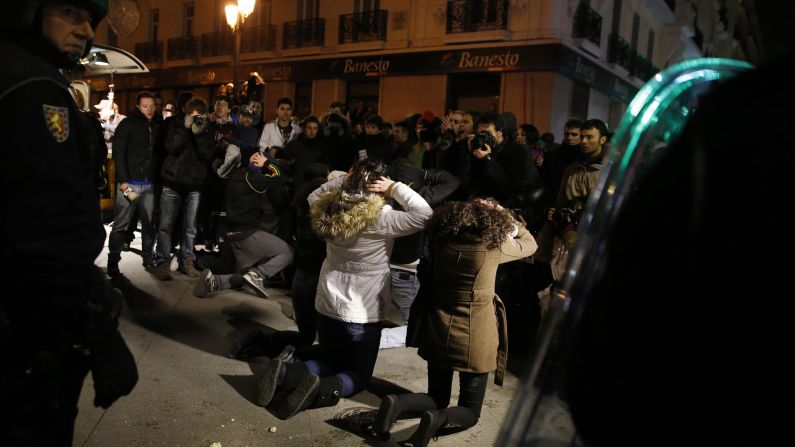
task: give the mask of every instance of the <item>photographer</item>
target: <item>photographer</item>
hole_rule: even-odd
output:
[[[195,278],[200,275],[194,266],[195,256],[193,246],[196,233],[196,216],[201,194],[200,190],[208,171],[208,165],[213,155],[214,138],[208,130],[207,114],[208,108],[207,102],[199,97],[194,97],[185,106],[185,113],[170,122],[165,138],[164,147],[167,154],[161,169],[163,188],[160,206],[160,216],[156,255],[157,267],[154,275],[161,280],[171,280],[170,270],[171,256],[171,236],[173,227],[180,210],[184,208],[183,221],[184,232],[180,246],[180,272]]]
[[[527,151],[521,145],[514,143],[505,132],[502,118],[497,113],[485,113],[477,120],[477,133],[468,135],[467,146],[471,154],[469,170],[468,196],[493,197],[506,208],[524,208],[530,201],[530,189],[539,177]]]
[[[355,153],[354,150],[354,139],[351,132],[348,130],[346,121],[341,115],[333,114],[328,116],[324,131],[325,141],[329,158],[330,169],[347,172],[354,162]]]

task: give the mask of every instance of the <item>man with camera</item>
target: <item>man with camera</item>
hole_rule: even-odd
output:
[[[153,250],[156,234],[152,220],[155,202],[153,184],[155,163],[153,150],[159,125],[154,118],[156,110],[154,94],[147,91],[140,91],[137,96],[136,112],[121,122],[116,130],[113,151],[113,156],[118,184],[114,208],[114,220],[108,243],[108,253],[107,272],[109,276],[120,275],[119,263],[127,229],[136,208],[142,224],[142,248],[141,253],[144,267],[148,270],[154,270]]]
[[[173,227],[180,210],[184,208],[183,219],[184,232],[180,246],[180,272],[190,277],[200,277],[194,265],[194,240],[196,236],[196,218],[201,194],[200,190],[208,172],[208,167],[213,155],[214,140],[208,129],[207,117],[208,107],[207,102],[199,97],[193,97],[185,106],[183,113],[169,123],[164,143],[166,155],[160,172],[163,186],[160,204],[160,215],[156,253],[156,266],[155,276],[161,280],[170,280],[171,246],[171,236]]]
[[[520,145],[513,142],[505,129],[503,120],[498,113],[487,112],[479,117],[477,123],[477,133],[468,135],[467,146],[471,154],[468,175],[468,196],[491,197],[499,201],[504,208],[522,208],[529,200],[529,189],[537,179],[537,172],[530,159],[528,152]]]

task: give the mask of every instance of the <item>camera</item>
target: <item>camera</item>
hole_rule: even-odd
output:
[[[204,124],[204,117],[200,115],[198,115],[193,118],[193,124],[197,127],[202,127]]]
[[[492,134],[488,132],[481,132],[474,135],[469,144],[470,151],[474,151],[480,149],[484,149],[485,145],[487,145],[493,148],[496,144],[496,140]]]

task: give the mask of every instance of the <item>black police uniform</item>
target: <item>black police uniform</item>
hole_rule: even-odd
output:
[[[0,130],[2,150],[2,216],[0,235],[6,256],[0,305],[0,351],[4,357],[0,364],[0,445],[70,445],[82,382],[88,371],[93,370],[97,391],[95,405],[107,407],[118,397],[129,392],[137,379],[134,362],[117,329],[120,296],[110,301],[112,289],[106,286],[101,272],[94,264],[105,239],[94,180],[95,171],[90,148],[88,123],[75,105],[67,89],[69,82],[51,61],[48,51],[28,42],[22,45],[0,40]]]

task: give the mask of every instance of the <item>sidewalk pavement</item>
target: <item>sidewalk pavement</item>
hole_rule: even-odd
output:
[[[381,350],[375,369],[375,379],[369,389],[342,401],[335,407],[304,411],[287,421],[280,420],[252,402],[256,381],[254,375],[260,365],[227,358],[228,350],[237,336],[253,328],[280,330],[295,329],[288,290],[276,289],[268,300],[243,291],[221,291],[209,299],[196,299],[191,292],[196,281],[176,272],[172,281],[160,282],[142,268],[140,255],[123,251],[120,267],[123,276],[113,282],[124,291],[126,304],[119,327],[137,361],[140,380],[131,394],[120,399],[107,411],[92,406],[93,386],[90,375],[86,379],[80,401],[74,436],[74,446],[185,446],[208,447],[264,446],[394,446],[396,441],[407,439],[416,428],[419,419],[399,420],[394,427],[391,441],[380,441],[353,430],[344,422],[359,409],[372,410],[378,408],[381,396],[403,389],[419,393],[426,389],[426,365],[413,347]],[[518,384],[517,376],[508,371],[502,388],[490,381],[479,424],[470,430],[438,439],[432,446],[493,445]],[[97,265],[105,267],[108,248],[97,258]],[[456,403],[458,386],[456,377],[451,402]],[[135,239],[132,248],[140,248],[140,239]]]

